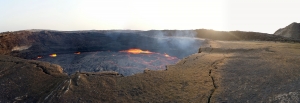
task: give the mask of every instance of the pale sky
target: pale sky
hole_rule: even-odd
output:
[[[120,29],[145,30],[158,29],[158,30],[167,29],[209,29],[229,31],[233,30],[263,32],[264,33],[273,33],[278,29],[284,27],[293,22],[300,22],[300,0],[217,0],[138,0],[0,0],[0,32],[33,29],[69,30],[97,30]]]

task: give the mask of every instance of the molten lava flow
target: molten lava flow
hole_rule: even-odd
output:
[[[128,50],[124,50],[119,52],[125,52],[135,54],[149,54],[154,53],[147,50],[144,51],[140,49],[130,49]]]
[[[73,54],[80,54],[82,52],[76,52]]]
[[[56,54],[51,54],[48,56],[52,57],[56,57],[58,55]]]

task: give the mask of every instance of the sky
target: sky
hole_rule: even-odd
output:
[[[294,22],[300,22],[300,5],[300,0],[0,0],[0,32],[34,29],[44,29],[70,31],[73,30],[109,30],[113,29],[150,30],[171,30],[175,29],[179,30],[188,29],[210,29],[224,31],[231,31],[235,30],[260,32],[273,34],[277,29],[282,28]]]

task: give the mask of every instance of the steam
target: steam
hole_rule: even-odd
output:
[[[166,31],[157,30],[153,31],[153,33],[154,37],[159,38],[163,38],[172,36],[175,37],[188,37],[192,38],[196,37],[196,33],[197,35],[196,31],[192,30],[168,30]]]
[[[171,56],[176,56],[180,58],[182,58],[197,52],[198,49],[201,45],[203,40],[198,38],[196,38],[196,31],[192,30],[174,30],[170,31],[151,31],[153,32],[147,35],[152,35],[153,38],[156,38],[158,44],[158,51],[163,52],[169,52],[169,54],[174,54]]]
[[[130,30],[126,32],[114,30],[112,31],[108,31],[104,34],[111,38],[109,45],[112,47],[121,48],[125,50],[133,48],[140,48],[144,50],[148,50],[161,53],[166,53],[172,56],[177,56],[175,57],[182,58],[188,56],[197,52],[203,40],[198,38],[196,38],[196,31],[192,30],[161,30],[139,31],[130,31]]]
[[[166,47],[178,46],[181,49],[189,49],[186,47],[190,47],[188,46],[195,44],[198,40],[194,38],[196,34],[195,32],[191,31],[175,31],[175,33],[171,36],[173,37],[167,36],[168,34],[161,31],[157,31],[159,32],[156,35],[155,33],[155,38],[157,38],[158,42]]]

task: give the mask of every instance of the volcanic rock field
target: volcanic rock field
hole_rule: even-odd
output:
[[[167,103],[187,102],[200,103],[205,102],[209,103],[254,102],[285,102],[296,103],[300,101],[300,92],[299,88],[300,72],[299,57],[300,53],[299,40],[276,35],[261,33],[236,31],[226,32],[201,29],[195,30],[154,30],[146,31],[124,30],[101,30],[79,31],[30,30],[1,33],[0,38],[0,102],[112,102],[116,103],[133,102],[169,102]]]

